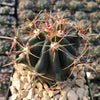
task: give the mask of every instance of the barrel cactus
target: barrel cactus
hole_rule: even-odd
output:
[[[54,83],[57,81],[62,81],[66,79],[70,76],[72,78],[74,78],[73,74],[71,74],[71,71],[70,66],[72,66],[77,54],[78,57],[78,53],[76,52],[75,45],[79,43],[75,43],[75,42],[78,38],[78,36],[71,35],[71,32],[73,28],[71,28],[68,30],[66,30],[66,28],[68,24],[66,24],[68,19],[63,19],[65,12],[60,19],[58,16],[58,12],[57,14],[53,16],[53,15],[51,12],[49,16],[44,10],[46,20],[43,19],[41,20],[38,19],[40,13],[31,21],[26,17],[29,23],[26,27],[30,27],[31,29],[31,31],[25,31],[30,34],[27,37],[21,36],[22,35],[18,33],[18,29],[16,32],[16,26],[15,29],[15,36],[16,37],[12,36],[8,39],[10,39],[13,41],[12,44],[11,51],[10,49],[11,56],[16,55],[17,55],[16,58],[13,63],[23,63],[27,65],[27,68],[31,69],[31,71],[34,71],[34,75],[32,76],[36,77],[39,75],[45,76],[41,78],[43,79],[41,80],[52,81],[53,84]],[[17,45],[18,49],[17,51],[13,51],[11,54],[11,52],[16,45]],[[79,60],[81,57],[80,55],[80,57]],[[1,38],[3,38],[2,36]]]

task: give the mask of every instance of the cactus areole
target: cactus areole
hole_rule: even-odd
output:
[[[54,82],[57,81],[62,81],[66,79],[67,79],[71,72],[70,68],[71,67],[67,68],[66,67],[73,63],[74,60],[76,56],[76,53],[74,45],[74,41],[77,41],[74,39],[78,39],[78,37],[70,34],[72,29],[66,30],[67,24],[67,19],[64,19],[63,17],[65,13],[63,15],[60,19],[57,14],[53,16],[52,12],[49,16],[44,10],[45,16],[46,17],[38,21],[39,14],[32,20],[34,21],[32,21],[28,19],[28,22],[30,22],[29,26],[27,25],[26,27],[30,27],[31,31],[30,31],[28,36],[25,39],[24,36],[21,40],[21,36],[19,37],[18,38],[17,43],[19,47],[19,50],[14,53],[18,55],[17,59],[17,63],[23,63],[28,65],[28,67],[30,67],[35,68],[35,72],[40,73],[44,73],[44,76],[48,77],[52,79],[53,77]],[[62,22],[59,25],[58,21]],[[72,78],[75,76],[71,75],[71,79]],[[65,71],[64,68],[66,68],[67,69]]]

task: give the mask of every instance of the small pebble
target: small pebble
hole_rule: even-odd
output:
[[[33,100],[42,100],[39,98],[32,98],[34,99],[30,99]]]
[[[74,97],[74,100],[78,100],[78,97],[76,93],[72,90],[70,90],[67,95],[68,100],[73,100]]]
[[[83,99],[84,100],[88,100],[88,98],[84,96]]]
[[[46,96],[41,99],[42,100],[50,100],[50,97],[48,96]]]
[[[84,80],[82,79],[76,79],[76,85],[80,86],[81,87],[85,86],[84,85]]]
[[[32,87],[29,91],[28,95],[27,96],[28,99],[32,99],[34,96],[34,91]]]
[[[77,90],[77,94],[80,99],[82,99],[84,95],[84,90],[85,92],[84,88],[78,88]]]
[[[54,92],[50,90],[48,93],[49,95],[49,97],[53,97],[54,96]]]
[[[54,98],[56,100],[60,100],[58,99],[62,96],[59,94],[55,95]]]
[[[49,89],[48,85],[44,83],[43,85],[45,90],[49,90]]]
[[[39,81],[36,85],[40,92],[41,91],[43,90],[43,87],[41,83]]]
[[[24,84],[24,89],[28,89],[27,90],[31,89],[31,84],[27,83]]]
[[[61,96],[59,100],[67,100],[66,95],[62,95],[64,96]]]
[[[18,96],[18,94],[13,94],[10,98],[9,96],[9,100],[16,100]]]
[[[27,98],[23,98],[22,100],[29,100]]]
[[[71,88],[67,86],[63,89],[62,88],[61,95],[66,95],[67,94],[70,89],[71,91]]]
[[[48,95],[49,94],[45,91],[43,91],[43,95],[44,97]]]
[[[17,91],[13,85],[11,85],[10,88],[11,94],[13,94],[17,93]]]

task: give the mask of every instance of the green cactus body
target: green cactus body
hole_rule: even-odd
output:
[[[37,69],[36,67],[37,72],[39,72],[39,73],[47,70],[47,69],[49,65],[49,52],[44,52],[46,51],[50,48],[45,46],[46,45],[50,45],[50,41],[49,40],[45,40],[44,45],[41,51],[39,52],[41,52],[41,56],[39,60],[36,65]]]
[[[46,73],[48,75],[52,75],[54,77],[55,81],[58,80],[56,81],[61,81],[69,76],[71,71],[70,72],[70,68],[66,71],[61,70],[68,66],[72,63],[73,63],[73,61],[75,57],[75,50],[73,46],[69,44],[71,43],[65,38],[58,44],[57,45],[57,48],[56,45],[57,42],[58,43],[61,38],[59,37],[55,38],[57,39],[55,43],[54,40],[53,42],[54,38],[52,38],[52,44],[48,38],[46,38],[41,41],[40,36],[38,41],[35,36],[35,42],[33,42],[33,46],[34,44],[35,46],[35,47],[31,49],[30,50],[31,53],[36,55],[40,58],[39,59],[34,57],[35,56],[29,55],[29,57],[31,64],[33,67],[36,66],[36,71],[39,73]],[[27,64],[28,64],[26,55],[23,59],[25,59],[20,61],[21,62]],[[32,45],[32,41],[33,41],[34,41],[34,37],[33,40],[30,39],[31,43],[30,41],[31,44],[29,45]],[[55,45],[53,44],[54,42],[55,44]],[[66,75],[66,76],[63,75],[67,74]],[[64,44],[64,48],[63,46]],[[70,46],[67,46],[68,45]],[[64,73],[65,72],[67,73]]]

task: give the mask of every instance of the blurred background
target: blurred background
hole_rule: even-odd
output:
[[[54,15],[60,8],[61,10],[58,15],[61,17],[65,10],[66,12],[63,18],[67,18],[69,19],[68,21],[69,25],[68,27],[69,29],[75,25],[75,21],[77,20],[79,24],[79,28],[86,28],[90,25],[91,25],[91,29],[87,32],[86,36],[89,41],[88,50],[88,51],[84,57],[85,58],[86,58],[88,64],[90,64],[93,68],[97,70],[97,77],[96,74],[90,69],[86,69],[86,71],[92,96],[94,100],[100,100],[100,57],[100,0],[0,0],[0,35],[5,36],[9,36],[9,34],[14,35],[14,22],[16,25],[16,27],[23,27],[26,25],[26,20],[23,14],[28,18],[31,20],[35,17],[40,10],[46,10],[49,14],[51,10],[52,11]],[[9,55],[8,51],[10,50],[11,46],[11,41],[9,40],[0,39],[0,99],[4,100],[5,95],[6,96],[9,85],[11,73],[12,73],[13,65],[2,67],[4,65],[10,62],[11,61],[8,56]],[[26,29],[24,28],[22,30],[18,30],[24,35],[26,34],[24,30]],[[42,13],[38,16],[42,17],[45,15]],[[83,50],[82,49],[82,46],[80,46],[79,51]],[[82,24],[83,22],[84,24],[84,25]],[[73,34],[75,33],[74,31]]]

